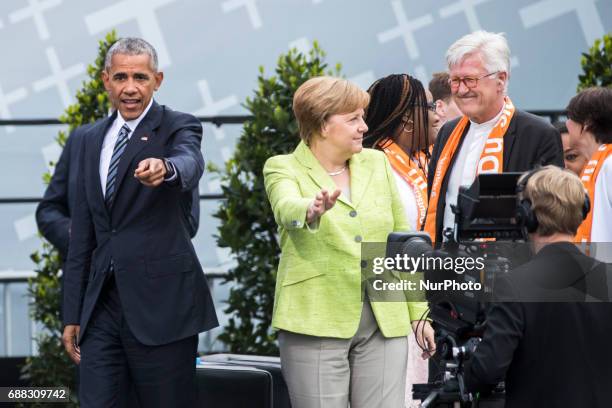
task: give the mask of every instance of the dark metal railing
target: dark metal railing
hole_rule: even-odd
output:
[[[38,197],[20,197],[18,198],[0,198],[0,204],[36,204],[38,203],[43,199]],[[224,199],[224,196],[221,194],[200,194],[200,200],[219,200]]]
[[[253,118],[253,116],[247,115],[226,115],[222,116],[197,116],[196,118],[201,122],[206,123],[210,123],[219,127],[223,125],[241,124]],[[0,126],[37,126],[60,125],[64,124],[59,119],[49,118],[40,118],[36,119],[0,119]],[[38,197],[11,197],[7,198],[0,198],[0,205],[5,204],[36,204],[40,202],[42,198]],[[221,194],[201,194],[199,200],[219,200],[225,197]]]
[[[62,125],[66,124],[55,118],[36,118],[34,119],[0,119],[0,126],[31,126]],[[196,116],[197,119],[205,123],[211,123],[219,127],[226,124],[241,124],[253,118],[253,116],[247,115],[224,115],[222,116]]]
[[[204,123],[211,123],[219,127],[223,125],[237,124],[241,124],[253,118],[253,116],[247,115],[227,115],[223,116],[200,116],[196,118]],[[57,119],[47,118],[40,119],[0,119],[0,126],[34,126],[57,125],[64,124]],[[550,122],[554,122],[565,116],[565,111],[561,110],[530,110],[529,112],[536,115],[549,118]],[[36,197],[17,197],[15,198],[0,198],[0,204],[34,204],[40,202],[42,198]],[[218,200],[224,198],[222,194],[201,194],[199,200]]]

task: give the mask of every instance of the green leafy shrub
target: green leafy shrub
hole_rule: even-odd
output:
[[[61,340],[63,326],[60,318],[61,292],[60,272],[62,265],[58,251],[47,242],[43,241],[42,251],[31,254],[31,259],[36,265],[36,276],[28,281],[28,292],[32,299],[31,316],[43,329],[37,336],[38,355],[29,357],[22,369],[23,378],[28,380],[31,386],[67,386],[74,393],[75,368],[73,363],[66,354]],[[98,55],[94,63],[87,68],[88,80],[83,82],[82,87],[76,94],[77,102],[66,109],[60,120],[68,126],[68,131],[60,131],[56,139],[63,148],[69,132],[84,124],[93,122],[108,115],[110,104],[101,79],[106,52],[117,39],[114,30],[99,42]],[[79,406],[75,395],[71,395],[72,401],[65,406]],[[46,184],[50,181],[52,175],[50,171],[42,176]]]
[[[341,65],[336,65],[335,70],[326,72],[325,55],[316,42],[307,56],[294,49],[280,56],[273,76],[266,77],[261,66],[258,78],[258,86],[253,97],[246,100],[245,106],[253,118],[245,123],[233,156],[225,165],[224,171],[215,170],[220,176],[224,199],[214,216],[222,222],[218,231],[217,242],[220,247],[228,247],[238,264],[228,272],[225,283],[233,282],[234,286],[230,291],[228,306],[225,311],[231,316],[219,339],[226,344],[233,353],[273,355],[278,353],[274,333],[271,329],[271,321],[276,271],[279,257],[279,247],[277,241],[277,227],[265,192],[262,171],[264,163],[269,157],[293,151],[299,142],[298,127],[292,112],[293,94],[302,83],[313,77],[326,74],[339,75]]]
[[[595,40],[594,44],[587,53],[582,54],[581,64],[583,70],[583,74],[579,75],[579,80],[578,91],[591,87],[599,86],[602,87],[608,87],[612,86],[612,34],[605,34],[602,39]]]

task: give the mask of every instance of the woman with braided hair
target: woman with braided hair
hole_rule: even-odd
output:
[[[437,134],[439,119],[435,112],[435,105],[431,93],[425,89],[419,80],[406,74],[393,74],[375,81],[369,88],[370,102],[366,112],[365,121],[368,127],[364,140],[364,145],[382,150],[389,159],[407,218],[415,230],[420,230],[427,210],[427,163],[430,153],[430,148]],[[429,357],[429,353],[423,350],[425,345],[418,345],[414,336],[409,336],[409,344],[406,389],[406,406],[418,406],[412,399],[412,383],[426,383],[428,378],[428,365],[425,359]]]
[[[365,120],[369,128],[364,137],[364,146],[371,147],[381,150],[387,155],[392,167],[408,219],[415,230],[420,230],[427,210],[427,163],[432,145],[438,130],[439,119],[435,112],[435,105],[431,93],[425,89],[419,80],[406,74],[392,74],[373,83],[368,90],[371,98],[366,113]]]

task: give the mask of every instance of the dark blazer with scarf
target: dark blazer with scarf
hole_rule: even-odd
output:
[[[64,278],[64,324],[80,324],[80,340],[85,336],[88,322],[102,288],[112,257],[114,264],[114,273],[125,319],[136,338],[145,345],[166,344],[215,327],[218,323],[208,286],[191,241],[184,209],[185,202],[192,200],[192,191],[197,185],[204,170],[204,163],[201,151],[202,126],[194,116],[174,111],[153,101],[151,108],[132,134],[119,163],[114,203],[111,209],[106,208],[99,176],[100,153],[105,134],[117,115],[98,121],[85,131],[79,155],[80,162],[69,249]],[[164,157],[171,160],[179,175],[179,182],[172,185],[166,183],[154,188],[145,186],[132,175],[141,159]]]
[[[563,151],[560,135],[557,130],[543,119],[523,111],[516,109],[504,136],[503,159],[503,172],[524,172],[540,165],[553,164],[564,168]],[[436,242],[441,242],[442,238],[443,220],[446,203],[446,195],[449,179],[457,157],[469,128],[469,122],[454,153],[442,182],[437,208],[436,229]],[[437,164],[444,147],[460,118],[457,118],[446,123],[439,131],[429,163],[428,176],[428,198],[431,194],[431,189]]]

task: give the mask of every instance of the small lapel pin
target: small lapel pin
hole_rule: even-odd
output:
[[[144,141],[148,141],[148,136],[144,136],[140,138],[142,139],[140,140]]]

